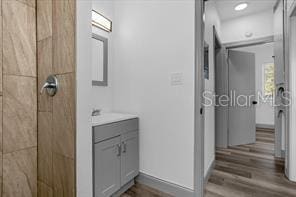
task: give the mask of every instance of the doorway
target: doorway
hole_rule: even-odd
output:
[[[261,165],[269,165],[265,170],[271,173],[280,173],[284,174],[285,162],[281,157],[285,157],[285,150],[286,111],[282,108],[282,103],[275,103],[281,106],[274,109],[272,98],[274,96],[280,95],[281,91],[280,87],[286,88],[285,84],[286,76],[281,73],[285,73],[284,50],[284,10],[286,1],[256,1],[259,7],[265,7],[265,10],[250,14],[250,18],[256,18],[257,22],[262,15],[266,15],[266,21],[260,24],[267,29],[267,19],[272,24],[267,35],[258,36],[256,30],[247,30],[246,26],[253,26],[246,23],[248,14],[243,14],[236,17],[230,16],[233,12],[226,13],[217,9],[221,8],[222,1],[210,1],[205,2],[205,39],[209,33],[207,26],[215,26],[219,30],[212,30],[217,32],[218,36],[213,35],[214,63],[214,67],[209,66],[209,70],[215,70],[213,79],[215,86],[215,115],[214,113],[215,142],[221,149],[217,151],[218,153],[215,160],[216,167],[211,168],[212,164],[205,161],[205,175],[209,171],[214,174],[214,178],[211,176],[209,180],[211,190],[218,185],[211,184],[222,179],[227,179],[223,173],[230,173],[230,176],[251,176],[251,172],[242,170],[244,165],[251,161],[250,166],[269,157],[269,161],[263,162],[257,169],[264,167]],[[238,94],[247,95],[255,95],[248,100],[248,108],[242,109],[220,106],[217,107],[217,96],[225,94],[229,97],[230,89],[238,89]],[[257,62],[256,54],[253,50],[258,50],[263,53],[267,48],[276,54],[268,53],[268,59],[260,63]],[[207,125],[207,114],[205,114],[205,138],[210,131],[211,127]],[[230,23],[225,22],[232,17],[233,21],[237,22],[237,28],[231,27]],[[243,29],[244,32],[241,36],[246,38],[241,40],[235,33]],[[265,103],[260,105],[256,92],[261,92],[261,98]],[[226,6],[232,3],[228,1],[222,6],[224,10],[230,10]],[[222,43],[216,42],[216,37],[221,37]],[[236,191],[237,196],[243,195],[243,191]],[[219,52],[223,51],[223,47],[225,48],[224,55],[219,56]],[[251,7],[254,2],[248,0],[247,4]],[[243,73],[233,73],[234,68]],[[205,143],[205,155],[209,147]],[[237,164],[228,163],[230,160],[238,162]],[[222,14],[223,20],[216,22]],[[274,163],[274,168],[266,163]],[[231,183],[231,179],[229,183],[220,182],[222,185]],[[236,136],[230,136],[232,131]],[[210,4],[214,8],[208,9]],[[234,74],[243,74],[236,76],[234,79]],[[234,155],[238,156],[237,158],[229,156]],[[294,189],[295,185],[289,182]],[[236,166],[236,169],[230,167],[228,166]],[[232,150],[227,150],[230,145]],[[212,44],[207,39],[207,43]],[[209,190],[205,190],[207,195]],[[237,21],[242,18],[241,22]],[[236,41],[228,41],[232,39]],[[253,66],[252,70],[249,66]],[[206,87],[208,82],[206,79]],[[235,112],[231,115],[231,111]],[[260,176],[260,172],[256,175]],[[257,192],[249,190],[251,192]]]

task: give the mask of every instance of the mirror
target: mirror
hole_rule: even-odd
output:
[[[95,86],[107,86],[108,84],[108,39],[99,35],[95,34],[92,34],[92,85]]]

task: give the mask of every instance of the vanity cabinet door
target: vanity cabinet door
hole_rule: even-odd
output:
[[[120,184],[120,166],[121,144],[120,137],[116,137],[111,139],[103,141],[94,145],[95,156],[94,165],[94,172],[95,176],[94,179],[95,185],[95,197],[109,197],[115,192],[120,189],[121,185]]]
[[[121,168],[121,186],[125,185],[127,183],[137,176],[139,172],[139,140],[138,131],[134,131],[136,132],[129,132],[122,135],[121,139],[122,143]]]

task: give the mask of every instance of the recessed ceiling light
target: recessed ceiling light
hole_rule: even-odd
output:
[[[241,3],[237,5],[236,5],[234,9],[237,11],[240,11],[245,9],[249,6],[248,5],[247,3]]]

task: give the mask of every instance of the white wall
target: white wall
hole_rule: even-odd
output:
[[[263,86],[263,64],[267,63],[271,63],[275,61],[272,57],[274,53],[274,50],[273,43],[269,43],[267,44],[259,45],[241,48],[236,49],[236,50],[249,52],[255,53],[255,60],[256,68],[255,66],[256,80],[256,92],[261,92],[263,96],[264,91]],[[274,125],[274,107],[272,107],[272,101],[271,101],[267,103],[258,102],[260,103],[256,106],[256,124]]]
[[[215,79],[214,57],[213,46],[214,42],[213,37],[213,25],[216,28],[218,35],[221,35],[220,26],[220,19],[217,11],[215,7],[215,1],[207,1],[205,8],[205,14],[206,12],[205,19],[206,19],[205,24],[205,40],[209,46],[209,80],[205,80],[205,90],[213,92],[215,91],[215,82],[214,77]],[[205,123],[204,146],[204,172],[206,176],[210,167],[212,163],[215,159],[215,106],[205,107]]]
[[[288,172],[287,176],[288,176],[290,180],[296,182],[296,139],[296,131],[295,133],[296,123],[295,121],[296,117],[296,64],[296,55],[295,57],[296,49],[296,16],[294,15],[295,16],[291,18],[290,24],[289,41],[289,50],[290,48],[289,55],[289,80],[290,78],[289,84],[289,88],[291,100],[291,103],[289,107],[289,123],[288,144],[289,148],[288,155]],[[289,10],[289,12],[292,12],[293,10]],[[289,8],[293,9],[293,7]],[[295,55],[290,55],[293,54]]]
[[[188,188],[193,190],[194,138],[194,0],[176,1],[165,0],[161,1],[150,0],[127,1],[116,1],[114,13],[116,26],[114,22],[114,47],[113,106],[114,110],[124,112],[138,114],[140,119],[140,171],[147,174],[172,183]],[[178,86],[170,86],[170,75],[176,72],[183,73],[183,84]]]
[[[269,36],[273,36],[273,12],[272,10],[269,10],[255,14],[240,17],[233,19],[222,21],[221,27],[221,31],[222,33],[221,38],[223,43],[233,42],[246,40],[248,39],[252,39]],[[246,32],[252,32],[253,36],[249,38],[246,38],[245,35]]]
[[[76,61],[77,65],[76,70],[76,84],[77,88],[76,93],[76,159],[76,175],[77,197],[92,197],[92,141],[91,118],[91,105],[89,98],[92,96],[91,91],[91,21],[91,1],[83,0],[77,0],[76,7],[76,56],[77,54]]]
[[[296,2],[295,0],[294,0],[287,0],[287,10],[289,11],[291,8],[294,2],[295,4]]]
[[[108,33],[108,32],[102,30],[94,26],[92,28],[92,32],[102,36],[108,39],[108,86],[92,86],[92,107],[95,109],[101,109],[105,111],[112,111],[112,99],[113,79],[113,74],[112,76],[113,70],[113,49],[114,45],[113,40],[113,32]],[[113,17],[113,10],[114,12],[113,4],[113,0],[93,0],[92,3],[92,8],[109,19],[113,21],[113,25],[116,26],[116,22],[114,22]]]

